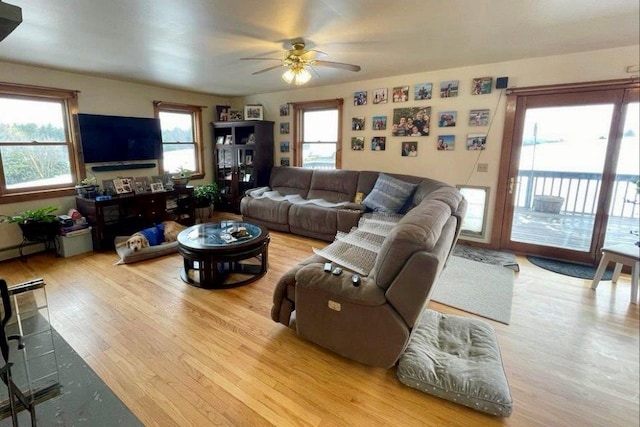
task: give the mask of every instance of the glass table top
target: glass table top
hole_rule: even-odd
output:
[[[260,236],[261,232],[261,228],[255,225],[249,223],[238,221],[223,221],[215,223],[205,223],[196,225],[180,233],[178,240],[186,243],[204,246],[217,247],[229,246],[249,242]]]

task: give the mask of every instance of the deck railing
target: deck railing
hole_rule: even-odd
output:
[[[561,208],[561,212],[576,214],[596,214],[597,202],[602,180],[602,174],[596,173],[521,170],[518,176],[518,184],[516,190],[516,207],[533,208],[535,196],[555,196],[562,197],[564,201]],[[625,218],[637,217],[640,206],[636,185],[633,181],[639,178],[635,175],[617,175],[614,183],[612,200],[609,215]]]

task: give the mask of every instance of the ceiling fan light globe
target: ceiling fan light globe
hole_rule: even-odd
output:
[[[289,84],[302,85],[306,84],[312,77],[308,70],[303,67],[292,67],[283,74],[282,77],[285,82]]]
[[[298,73],[297,75],[297,79],[295,80],[295,84],[300,85],[301,85],[305,84],[311,80],[312,76],[306,68],[302,68]]]
[[[288,69],[282,76],[283,80],[287,83],[290,84],[292,83],[295,77],[295,73],[294,73],[293,69]]]

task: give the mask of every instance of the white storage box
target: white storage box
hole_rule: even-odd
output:
[[[57,236],[58,245],[58,254],[66,258],[76,255],[92,251],[93,247],[91,227],[87,227],[89,228],[73,231],[71,235],[61,236]]]

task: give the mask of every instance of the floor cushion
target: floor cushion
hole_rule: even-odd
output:
[[[120,257],[120,260],[115,264],[133,263],[169,254],[176,253],[178,250],[178,242],[176,241],[162,244],[154,246],[150,246],[137,251],[134,251],[125,245],[118,245],[124,242],[131,236],[117,236],[114,241],[116,251]]]
[[[503,366],[500,351],[493,328],[487,322],[461,316],[447,315],[431,310],[425,310],[406,350],[399,360],[397,374],[400,381],[404,384],[430,394],[497,416],[506,417],[512,413],[513,403]]]

